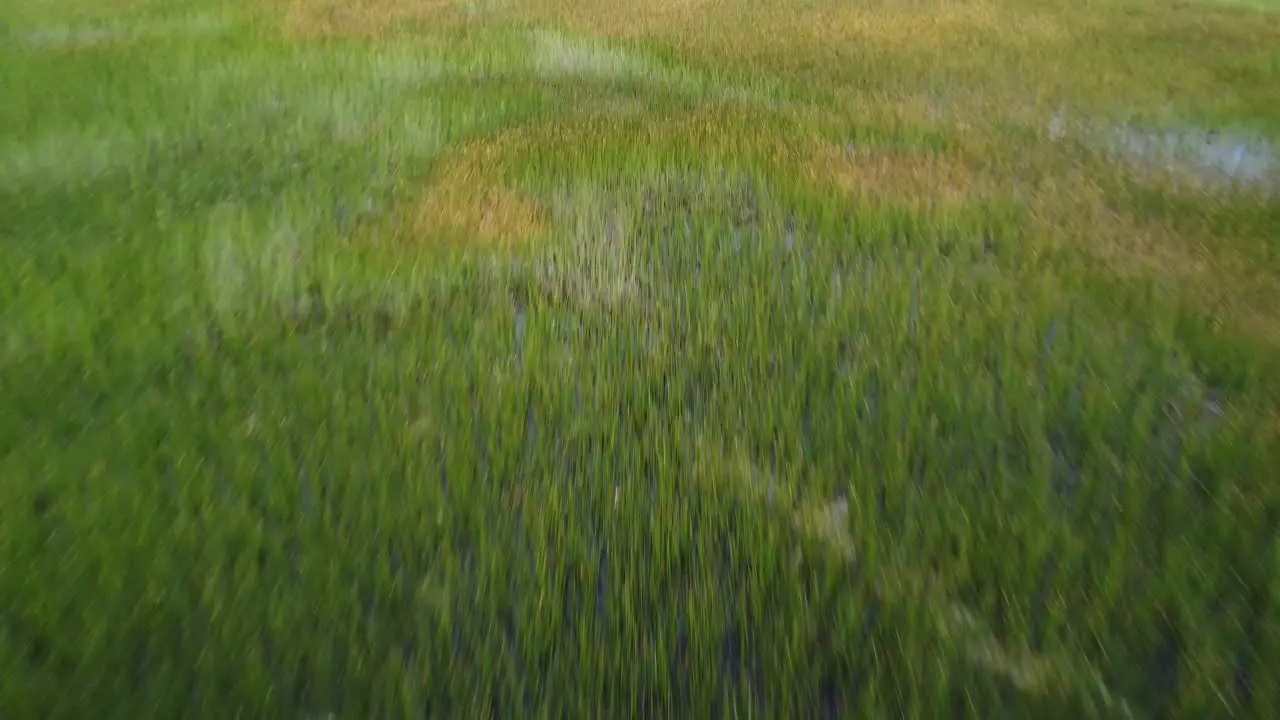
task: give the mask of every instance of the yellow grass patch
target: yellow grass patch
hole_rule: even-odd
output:
[[[762,0],[528,0],[511,12],[532,19],[551,20],[603,35],[679,37],[687,41],[699,40],[726,48],[734,47],[749,37],[755,47],[761,38],[782,42],[868,40],[885,45],[927,45],[962,34],[1007,38],[1019,44],[1042,43],[1062,35],[1062,26],[1051,16],[987,0],[924,2],[906,8],[896,3],[780,3]]]
[[[1062,40],[1066,34],[1061,24],[1051,16],[995,2],[937,2],[906,8],[896,5],[873,7],[848,6],[832,16],[829,22],[821,22],[827,14],[816,11],[805,13],[798,20],[804,26],[811,27],[816,39],[830,43],[845,41],[852,39],[889,49],[911,47],[915,52],[948,46],[980,44],[1018,47],[1041,47]]]
[[[1247,257],[1233,249],[1234,240],[1216,235],[1211,228],[1173,228],[1162,222],[1115,209],[1085,171],[1061,172],[1046,181],[1030,199],[1028,236],[1053,247],[1080,247],[1102,262],[1118,278],[1141,281],[1152,279],[1166,285],[1191,305],[1219,321],[1280,347],[1280,308],[1268,300],[1280,294],[1280,283],[1265,270],[1258,269]]]
[[[504,142],[480,142],[464,148],[457,154],[444,159],[412,212],[410,227],[415,238],[471,239],[489,244],[508,245],[537,236],[546,230],[546,213],[539,205],[501,182],[498,163],[502,156]]]
[[[1182,280],[1200,277],[1211,271],[1213,261],[1208,248],[1188,241],[1161,224],[1143,220],[1130,213],[1117,211],[1107,202],[1102,190],[1081,171],[1050,176],[1037,190],[1030,209],[1034,233],[1052,243],[1083,244],[1094,254],[1122,276],[1133,278],[1154,276]]]
[[[809,181],[819,185],[832,185],[862,201],[875,203],[888,202],[926,209],[953,209],[978,200],[990,189],[982,177],[957,159],[936,153],[850,147],[827,146],[819,149],[803,163],[803,172]]]
[[[837,51],[850,44],[871,44],[888,49],[909,47],[918,51],[934,49],[941,44],[955,45],[958,41],[1041,47],[1064,36],[1064,27],[1055,16],[990,0],[939,0],[903,7],[895,3],[778,3],[771,0],[522,0],[510,2],[474,2],[486,16],[495,20],[520,20],[551,23],[609,37],[648,37],[668,39],[692,49],[702,48],[737,54],[782,46]],[[370,34],[404,21],[455,23],[468,19],[468,0],[287,0],[288,27],[309,34]]]

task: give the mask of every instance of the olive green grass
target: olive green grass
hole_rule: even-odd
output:
[[[0,12],[0,718],[759,717],[763,718],[1280,717],[1280,19],[1273,2],[1056,1],[452,0],[16,0]]]

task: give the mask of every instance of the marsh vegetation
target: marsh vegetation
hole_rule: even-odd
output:
[[[0,17],[0,717],[1280,717],[1280,19],[1271,0],[1251,4],[1056,0],[8,0]]]

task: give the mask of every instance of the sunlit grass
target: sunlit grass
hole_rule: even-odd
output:
[[[1280,262],[1280,157],[1280,20],[1273,15],[1152,0],[792,3],[751,0],[366,0],[19,2],[0,10],[0,716],[9,717],[721,717],[1276,717],[1280,655]],[[1131,138],[1210,137],[1184,154],[1146,154]]]

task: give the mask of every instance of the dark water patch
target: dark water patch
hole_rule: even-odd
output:
[[[1184,648],[1184,643],[1181,630],[1170,620],[1161,630],[1161,637],[1148,670],[1148,686],[1153,692],[1156,706],[1162,710],[1173,707],[1177,693],[1177,687]]]
[[[527,302],[522,296],[518,296],[513,301],[513,351],[517,362],[521,359],[525,341],[528,316]]]

